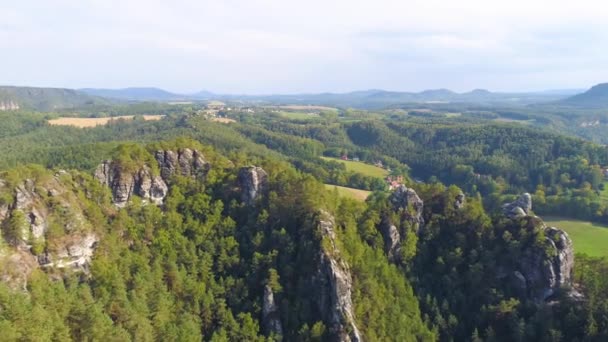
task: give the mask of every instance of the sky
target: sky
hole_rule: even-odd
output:
[[[462,91],[480,88],[496,91],[531,91],[553,89],[583,89],[608,80],[608,2],[595,0],[502,0],[419,0],[305,0],[178,0],[166,1],[144,0],[0,0],[0,84],[78,88],[86,87],[109,88],[148,86],[184,93],[206,90],[218,93],[249,94],[338,92],[369,89],[404,91],[445,88]]]

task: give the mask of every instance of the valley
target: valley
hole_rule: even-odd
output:
[[[0,293],[11,293],[13,297],[0,297],[0,320],[14,336],[61,336],[62,332],[77,340],[122,336],[123,340],[152,335],[170,339],[175,330],[186,340],[213,340],[222,333],[229,340],[407,340],[413,335],[420,341],[465,340],[476,334],[516,339],[523,330],[533,341],[554,330],[569,340],[585,336],[586,316],[576,314],[581,310],[602,316],[602,296],[608,285],[601,275],[605,266],[608,216],[604,170],[608,163],[607,148],[558,126],[564,117],[528,107],[506,109],[495,104],[478,111],[462,103],[408,103],[379,109],[324,107],[325,103],[260,105],[232,99],[179,101],[176,96],[149,102],[150,92],[133,92],[146,100],[124,103],[110,99],[80,108],[46,111],[23,108],[0,111],[0,218],[1,224]],[[18,323],[43,300],[45,304],[35,324],[51,326],[43,332]],[[85,302],[96,307],[86,326],[71,317],[82,310]],[[35,294],[53,288],[54,297],[20,295],[19,288]],[[516,318],[522,328],[514,331],[504,317]],[[388,311],[394,319],[383,319]]]

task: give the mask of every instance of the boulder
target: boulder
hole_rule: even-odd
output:
[[[117,163],[110,161],[106,161],[98,166],[94,174],[95,178],[102,184],[109,187],[111,191],[113,203],[118,207],[125,207],[134,194],[140,196],[144,200],[158,205],[162,204],[168,192],[168,187],[164,180],[159,176],[153,176],[149,167],[144,165],[138,171],[134,172],[124,171]]]
[[[239,170],[238,177],[238,181],[241,192],[241,200],[249,205],[253,205],[258,197],[265,191],[267,183],[267,174],[265,170],[260,167],[252,166],[244,167]]]

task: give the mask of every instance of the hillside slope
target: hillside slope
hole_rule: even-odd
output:
[[[43,111],[47,111],[77,108],[108,103],[108,100],[86,94],[72,89],[54,88],[21,87],[9,86],[0,86],[0,110],[12,110],[25,109]]]
[[[608,107],[608,83],[603,83],[594,86],[586,92],[568,98],[562,101],[563,104],[565,104],[583,107],[601,108]]]

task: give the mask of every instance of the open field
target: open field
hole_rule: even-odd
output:
[[[362,162],[351,161],[347,161],[335,158],[325,157],[320,157],[323,159],[329,161],[333,161],[345,164],[347,170],[350,171],[360,173],[367,176],[382,178],[386,177],[389,173],[388,171],[382,168]]]
[[[215,118],[211,118],[210,121],[224,123],[231,123],[236,122],[236,120],[228,118],[214,117]]]
[[[567,232],[573,241],[575,253],[584,253],[590,256],[599,257],[608,257],[608,227],[595,223],[573,219],[547,216],[542,218],[548,226],[555,226]]]
[[[325,186],[328,190],[332,191],[335,189],[337,189],[339,195],[345,197],[351,198],[360,201],[365,201],[371,192],[371,191],[362,190],[351,188],[338,186],[329,184],[325,184]]]
[[[283,117],[288,119],[301,120],[306,120],[316,118],[320,117],[319,116],[319,115],[315,113],[302,112],[290,111],[280,111],[279,114]]]
[[[301,110],[316,111],[337,111],[337,109],[332,107],[321,106],[309,105],[288,105],[284,106],[280,106],[277,108],[288,110],[303,111]]]
[[[608,201],[608,182],[605,181],[604,184],[604,189],[600,191],[600,193],[599,194],[601,199],[605,201]]]
[[[50,125],[73,126],[81,128],[88,128],[106,124],[111,121],[120,119],[131,120],[135,117],[131,115],[129,116],[108,117],[100,118],[87,118],[65,117],[61,117],[57,119],[53,119],[48,121]],[[143,115],[144,120],[158,120],[162,119],[165,115]]]
[[[531,124],[532,123],[536,120],[533,119],[525,120],[514,119],[502,117],[499,117],[501,118],[497,118],[493,120],[497,122],[510,123]]]

